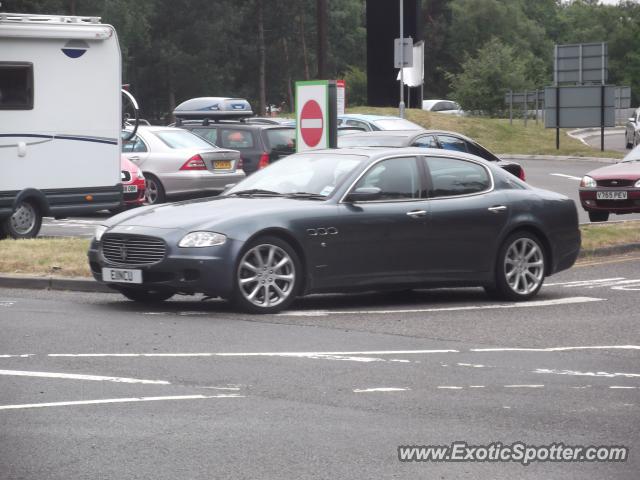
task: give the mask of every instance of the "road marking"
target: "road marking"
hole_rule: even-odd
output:
[[[478,368],[483,368],[487,366],[480,364],[462,363],[457,363],[456,365],[465,367]]]
[[[635,389],[638,387],[632,386],[611,386],[608,388],[613,389]]]
[[[381,392],[394,392],[411,390],[407,388],[387,387],[378,387],[376,388],[358,389],[354,389],[353,392],[356,393],[360,393]]]
[[[544,388],[544,385],[540,384],[531,384],[529,385],[525,384],[523,385],[506,385],[503,387],[508,388]]]
[[[464,387],[456,386],[437,386],[438,389],[443,389],[458,390],[462,390],[463,388]]]
[[[501,309],[524,308],[531,308],[582,303],[604,301],[605,299],[590,297],[569,297],[560,299],[530,301],[505,304],[480,305],[453,307],[427,308],[384,310],[346,310],[342,311],[324,310],[294,311],[289,311],[277,314],[279,316],[317,316],[340,315],[356,314],[363,315],[377,314],[420,313],[430,313],[460,311]]]
[[[579,376],[604,377],[611,378],[615,377],[619,377],[632,378],[640,377],[640,374],[630,373],[610,373],[601,371],[595,372],[584,372],[568,370],[542,369],[536,369],[533,373],[562,375]]]
[[[130,383],[151,384],[170,385],[170,382],[161,380],[149,380],[121,377],[102,376],[92,375],[72,374],[48,372],[28,371],[6,370],[0,370],[0,375],[13,376],[24,376],[46,378],[71,379],[76,380],[101,381],[107,381],[119,383]]]
[[[367,351],[329,352],[253,352],[203,353],[100,353],[78,354],[48,354],[49,357],[297,357],[301,358],[310,357],[321,357],[341,356],[343,357],[357,355],[388,355],[421,354],[454,353],[460,353],[460,350],[446,349],[439,349],[437,350],[391,350],[387,351],[381,350]]]
[[[0,355],[0,358],[28,358],[36,355],[34,354],[25,354],[15,355],[7,354],[5,355]]]
[[[471,352],[559,352],[564,351],[587,350],[640,350],[640,346],[636,345],[621,345],[619,346],[585,346],[563,347],[533,348],[507,347],[508,348],[490,348],[470,349]]]
[[[549,175],[561,177],[578,181],[581,181],[581,177],[577,177],[569,175],[557,173],[553,173],[549,174]]]
[[[612,282],[617,283],[617,282],[625,280],[625,277],[616,277],[612,278],[598,279],[563,282],[552,283],[543,285],[548,287],[553,286],[578,287],[600,286],[603,284],[607,284]]]
[[[236,394],[221,394],[212,396],[198,395],[174,396],[150,397],[142,397],[120,398],[79,401],[56,402],[29,404],[7,405],[0,405],[0,410],[22,409],[80,405],[87,405],[104,404],[119,403],[142,402],[156,401],[179,400],[207,399],[218,398],[245,398]]]
[[[0,301],[0,307],[10,307],[14,305],[16,303],[12,301]]]

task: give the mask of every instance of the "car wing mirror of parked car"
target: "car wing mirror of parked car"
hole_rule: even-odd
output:
[[[634,117],[630,117],[628,120],[629,122],[634,123],[635,123],[635,119]]]
[[[364,201],[371,201],[379,199],[381,195],[381,189],[377,187],[360,187],[351,192],[346,196],[345,201],[351,203],[359,202]]]

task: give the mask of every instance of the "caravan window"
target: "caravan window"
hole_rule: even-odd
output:
[[[33,109],[33,64],[25,62],[0,62],[0,109],[11,110],[28,110]]]

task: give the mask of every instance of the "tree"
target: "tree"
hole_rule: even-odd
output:
[[[456,75],[449,74],[453,98],[457,100],[465,110],[479,111],[493,116],[504,109],[504,93],[510,89],[518,91],[527,88],[532,88],[531,82],[527,80],[526,73],[527,61],[511,47],[497,38],[492,38],[473,57],[468,55],[462,66],[462,72]]]

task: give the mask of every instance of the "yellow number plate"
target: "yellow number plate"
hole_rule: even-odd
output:
[[[214,161],[213,164],[214,169],[231,169],[232,165],[232,161]]]

